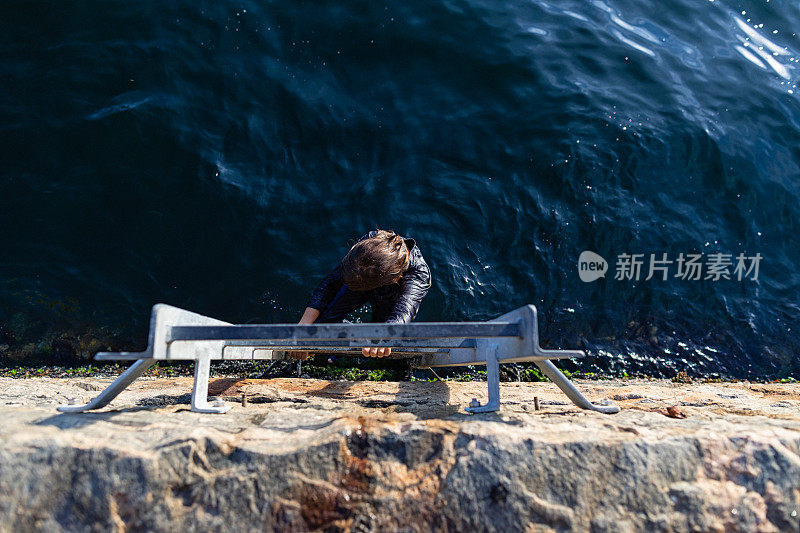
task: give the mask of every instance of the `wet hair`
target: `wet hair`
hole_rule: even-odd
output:
[[[342,261],[342,276],[344,283],[351,291],[365,291],[393,283],[409,266],[409,251],[404,239],[393,231],[377,230],[377,235],[360,241],[353,245]]]

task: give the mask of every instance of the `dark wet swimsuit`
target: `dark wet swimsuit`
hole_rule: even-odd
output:
[[[320,323],[341,322],[351,312],[369,302],[372,307],[371,322],[403,323],[411,321],[416,315],[422,300],[431,286],[431,273],[413,238],[403,238],[409,250],[409,265],[398,282],[383,286],[367,291],[352,291],[343,283],[341,265],[337,266],[333,271],[320,282],[306,306],[319,310],[321,314],[315,322]],[[360,238],[358,242],[376,235],[377,231],[372,231]]]

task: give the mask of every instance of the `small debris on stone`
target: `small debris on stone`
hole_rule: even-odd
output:
[[[617,394],[613,396],[614,401],[615,400],[623,400],[642,399],[643,397],[642,395],[633,393],[628,393],[630,394]]]
[[[672,418],[683,419],[689,416],[676,406],[669,406],[666,410],[667,416]]]

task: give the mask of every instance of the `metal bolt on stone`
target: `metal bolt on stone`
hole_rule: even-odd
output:
[[[538,396],[534,396],[534,410],[536,411],[540,410],[540,406]]]
[[[475,398],[473,398],[470,403],[469,406],[473,408],[479,407],[480,405],[479,401]]]

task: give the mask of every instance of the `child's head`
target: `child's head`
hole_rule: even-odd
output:
[[[402,237],[392,231],[378,230],[377,235],[360,241],[353,246],[342,261],[342,277],[345,284],[351,291],[364,291],[395,282],[408,267],[409,259],[409,251]]]

